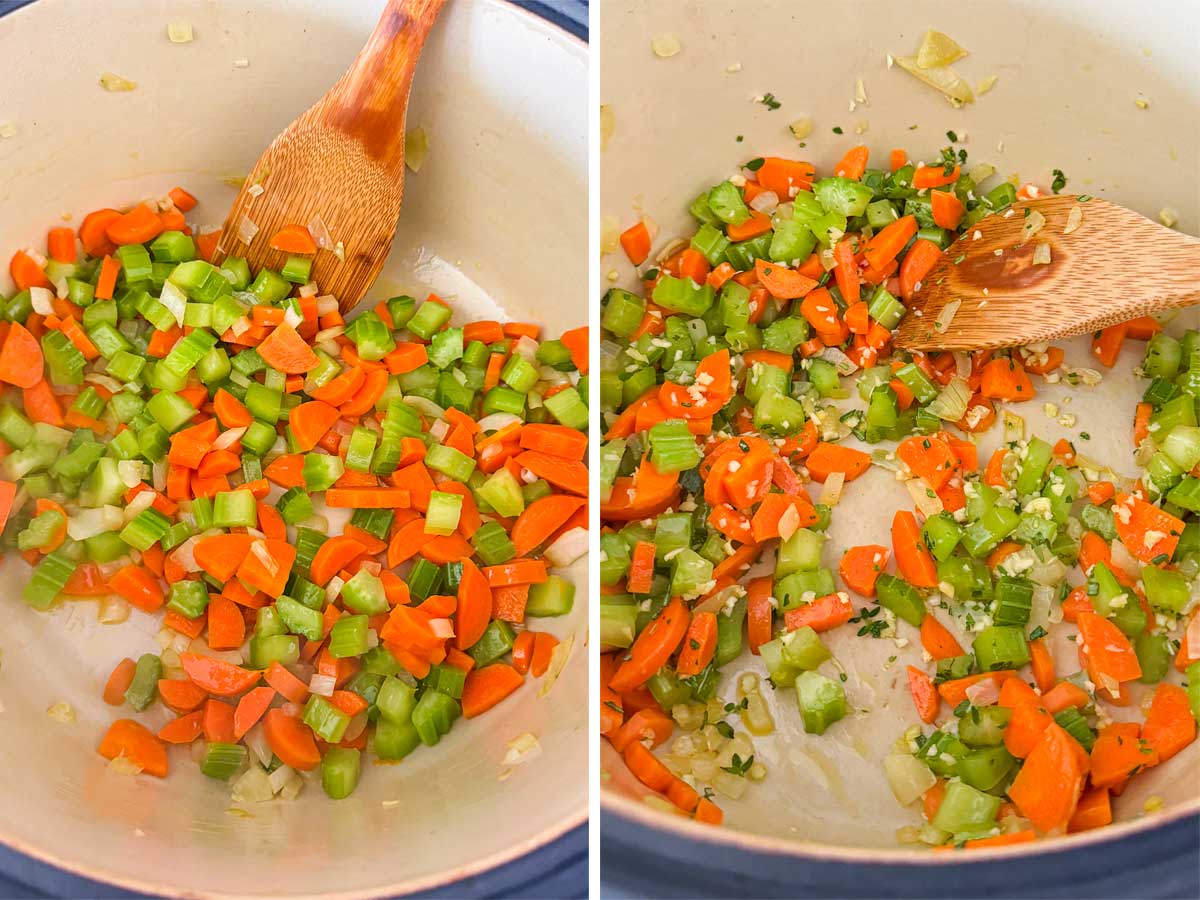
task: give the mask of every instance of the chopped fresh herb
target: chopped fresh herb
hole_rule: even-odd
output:
[[[843,129],[839,126],[834,126],[832,129],[833,133],[840,135],[844,133]]]
[[[745,168],[751,171],[756,172],[762,167],[765,161],[764,158],[759,157],[751,160],[745,164]]]
[[[953,143],[957,143],[958,139],[957,133],[952,130],[946,132],[947,139]]]
[[[1087,432],[1081,432],[1080,435],[1081,439],[1086,440],[1091,440],[1091,435]]]
[[[741,135],[737,135],[735,140],[739,143],[743,142],[745,136]]]
[[[721,721],[716,723],[715,727],[722,736],[727,739],[732,739],[734,736],[734,730],[726,721]]]
[[[612,701],[605,701],[605,705],[617,713],[623,716],[624,714],[623,708],[614,702]]]
[[[1046,636],[1047,632],[1043,627],[1039,625],[1029,634],[1029,641],[1035,641]]]
[[[771,111],[774,111],[780,108],[782,104],[778,101],[772,93],[768,92],[762,96],[760,102]]]
[[[968,712],[972,705],[969,699],[964,699],[954,707],[953,711],[954,717],[961,718]]]
[[[1061,169],[1056,168],[1052,171],[1054,177],[1051,186],[1052,192],[1056,194],[1060,193],[1067,183],[1067,178]]]
[[[747,759],[743,760],[738,753],[733,753],[731,761],[731,765],[722,767],[723,770],[735,776],[744,777],[754,762],[754,756],[750,755]]]
[[[964,261],[966,257],[966,253],[961,254],[954,259],[954,264],[957,265]]]
[[[1092,195],[1088,194],[1082,194],[1077,197],[1079,202],[1084,203],[1088,202],[1092,199]]]
[[[659,271],[657,268],[652,268],[648,270],[643,274],[643,280],[652,280],[658,277]]]

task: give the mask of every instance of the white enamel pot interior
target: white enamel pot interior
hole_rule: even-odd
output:
[[[579,585],[572,615],[538,624],[562,638],[575,635],[574,653],[561,677],[543,697],[535,680],[482,719],[459,723],[442,743],[393,766],[365,765],[361,784],[350,799],[333,803],[312,783],[294,803],[270,802],[230,815],[229,786],[204,778],[183,750],[173,750],[170,778],[123,777],[108,770],[94,748],[116,712],[99,699],[104,680],[117,659],[155,649],[156,619],[137,613],[124,625],[99,626],[96,603],[69,604],[39,615],[18,599],[29,568],[10,560],[2,571],[0,769],[0,842],[86,876],[153,893],[195,896],[384,896],[448,883],[534,850],[586,820],[586,559],[566,573]],[[377,21],[381,0],[334,4],[296,0],[180,0],[98,4],[77,0],[41,0],[0,19],[0,119],[15,123],[17,135],[0,141],[0,247],[43,246],[47,228],[98,207],[130,205],[181,184],[202,199],[191,220],[219,224],[235,193],[222,179],[244,174],[276,133],[320,96],[348,65]],[[431,151],[420,174],[408,173],[401,226],[388,264],[368,302],[403,293],[452,297],[458,319],[495,318],[540,322],[552,335],[586,322],[587,46],[516,6],[497,0],[450,0],[425,49],[412,92],[409,126],[427,129]],[[539,738],[541,757],[502,776],[508,741],[528,732]],[[97,85],[106,70],[138,83],[130,93],[107,93]],[[191,22],[196,41],[177,46],[166,39],[167,22]],[[71,704],[78,719],[68,726],[49,719],[45,709],[60,700]],[[158,725],[162,709],[143,718]]]
[[[601,103],[609,105],[616,125],[601,156],[601,211],[627,227],[644,212],[660,226],[655,251],[695,227],[686,207],[700,191],[738,171],[739,164],[766,154],[809,160],[826,174],[849,147],[865,142],[879,166],[893,146],[907,148],[912,160],[934,160],[953,129],[974,161],[992,162],[1000,172],[1049,187],[1052,167],[1068,174],[1068,191],[1100,195],[1153,217],[1166,206],[1177,211],[1180,230],[1195,234],[1200,223],[1200,74],[1195,49],[1200,7],[1166,2],[1004,2],[959,4],[862,0],[829,9],[775,0],[717,3],[694,0],[612,0],[601,7]],[[894,740],[916,720],[903,673],[907,664],[923,665],[916,630],[900,623],[907,645],[856,637],[851,627],[824,636],[846,672],[851,715],[821,736],[804,734],[792,691],[764,691],[777,725],[773,737],[755,740],[755,756],[770,769],[765,782],[748,786],[741,801],[724,801],[726,829],[715,831],[651,809],[616,754],[603,744],[605,833],[620,837],[622,821],[691,838],[777,854],[938,865],[956,854],[918,854],[896,843],[896,828],[921,823],[919,809],[898,806],[884,778],[881,761]],[[1048,384],[1035,401],[1015,408],[1033,434],[1074,440],[1079,451],[1133,475],[1131,421],[1144,384],[1131,373],[1142,349],[1135,342],[1098,387],[1072,391]],[[1200,745],[1138,778],[1115,804],[1118,834],[1189,816],[1200,808]],[[913,503],[891,473],[875,467],[844,490],[825,551],[825,565],[835,565],[845,547],[863,543],[888,544],[892,512]],[[926,28],[944,30],[971,52],[954,67],[974,85],[990,75],[999,76],[995,88],[962,110],[886,61],[885,54],[914,54]],[[603,284],[633,285],[633,270],[620,252],[602,258]],[[727,668],[720,696],[732,700],[740,671],[766,672],[760,660],[747,655]],[[652,38],[678,36],[681,52],[664,60],[651,51]],[[1068,363],[1090,366],[1085,338],[1065,343]],[[1063,640],[1056,652],[1060,676],[1076,670],[1073,645]],[[804,116],[815,128],[802,149],[787,127]],[[1043,412],[1044,400],[1077,417],[1070,429]],[[1169,328],[1197,327],[1196,308],[1182,312]],[[1000,442],[996,428],[981,441],[981,460]],[[1095,832],[1056,843],[1078,845],[1107,837]],[[1161,811],[1145,816],[1143,806],[1152,796],[1163,800]],[[774,112],[757,100],[770,91],[783,106]],[[868,101],[853,103],[860,78]],[[1136,703],[1117,717],[1142,717]]]

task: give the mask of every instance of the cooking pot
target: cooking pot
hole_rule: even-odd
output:
[[[533,852],[585,822],[587,754],[586,559],[568,571],[578,587],[573,614],[544,624],[562,639],[575,636],[574,652],[560,678],[541,696],[544,682],[532,682],[486,717],[459,723],[437,748],[423,748],[396,766],[366,766],[360,787],[346,800],[331,802],[314,782],[296,799],[239,807],[230,801],[229,785],[206,778],[179,753],[168,780],[117,775],[95,749],[115,712],[100,700],[103,683],[117,659],[156,650],[157,619],[135,611],[123,625],[99,625],[96,603],[65,603],[42,615],[18,599],[29,568],[12,558],[0,570],[4,601],[0,706],[0,839],[6,846],[80,875],[143,892],[173,896],[374,897],[435,888]],[[181,184],[202,200],[189,219],[219,225],[235,194],[227,180],[243,176],[272,138],[329,87],[352,60],[376,23],[382,0],[330,4],[313,0],[182,0],[105,4],[71,0],[39,0],[0,18],[1,118],[17,130],[0,141],[0,248],[40,246],[48,228],[99,207],[130,205]],[[586,322],[587,45],[522,8],[497,0],[452,0],[425,48],[412,93],[408,127],[424,127],[431,148],[419,172],[409,172],[402,220],[391,257],[368,302],[403,293],[452,297],[458,317],[534,321],[553,334]],[[505,765],[510,741],[534,734],[542,752],[535,762]],[[110,94],[97,83],[105,71],[136,82],[136,90]],[[168,41],[167,23],[190,23],[195,39],[188,44]],[[47,717],[47,708],[63,701],[75,712],[71,724]]]
[[[855,144],[867,144],[877,166],[896,147],[932,164],[952,137],[974,162],[991,162],[999,175],[1050,186],[1055,167],[1067,175],[1066,191],[1105,197],[1154,217],[1169,208],[1189,234],[1200,226],[1200,68],[1195,51],[1200,9],[1190,4],[1085,0],[953,4],[865,0],[839,5],[689,0],[612,0],[600,8],[601,95],[608,143],[601,156],[601,213],[627,228],[643,213],[659,226],[654,251],[696,228],[686,208],[694,197],[756,157],[775,155],[811,161],[825,173]],[[604,878],[610,889],[639,895],[942,896],[1195,896],[1199,868],[1200,744],[1135,779],[1115,804],[1117,824],[1107,829],[1010,848],[939,854],[898,843],[896,829],[921,823],[919,809],[900,807],[888,787],[881,763],[890,746],[917,719],[906,687],[905,665],[924,666],[915,630],[901,631],[908,643],[862,638],[846,627],[822,636],[849,676],[845,687],[853,714],[821,736],[804,734],[792,692],[763,690],[777,726],[773,736],[754,739],[755,757],[769,772],[737,801],[716,798],[725,810],[725,827],[713,829],[651,806],[612,748],[601,742]],[[1079,451],[1132,475],[1131,417],[1146,383],[1131,373],[1142,347],[1134,343],[1096,388],[1040,384],[1037,401],[1012,407],[1043,439],[1073,439]],[[913,502],[891,472],[875,467],[846,488],[832,519],[826,565],[848,546],[889,542],[892,512]],[[953,66],[974,86],[995,75],[993,88],[962,109],[892,64],[890,56],[913,55],[929,27],[946,32],[970,52]],[[633,271],[619,251],[601,260],[602,282],[637,289]],[[724,669],[720,697],[730,701],[740,672],[766,673],[761,661],[747,654]],[[1064,343],[1069,364],[1097,367],[1083,338]],[[1181,313],[1168,328],[1198,327],[1200,315],[1194,308]],[[1057,655],[1062,676],[1072,671],[1073,645],[1066,643]],[[1001,440],[998,427],[980,441],[983,460]],[[1116,717],[1142,718],[1137,702]]]

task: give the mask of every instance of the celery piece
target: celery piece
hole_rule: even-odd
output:
[[[844,690],[840,684],[814,671],[803,671],[795,680],[796,694],[805,732],[812,734],[824,734],[828,727],[845,716],[847,712],[847,704]]]

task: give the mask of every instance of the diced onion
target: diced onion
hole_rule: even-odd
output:
[[[449,431],[449,424],[443,420],[438,420],[431,425],[429,432],[439,444],[444,440]]]
[[[242,437],[248,428],[244,427],[237,427],[226,430],[220,433],[213,443],[213,449],[227,449],[237,443]]]
[[[859,368],[845,353],[838,348],[834,347],[827,347],[822,350],[818,356],[834,365],[839,375],[845,376],[853,373]]]
[[[160,492],[164,490],[166,486],[167,470],[167,464],[166,460],[161,460],[151,465],[152,475],[152,483],[155,490]]]
[[[415,408],[434,419],[442,419],[445,415],[445,410],[441,407],[426,398],[414,395],[407,395],[402,398],[403,402]]]
[[[564,638],[553,650],[547,671],[538,693],[539,698],[547,695],[560,675],[570,656],[575,639],[573,634]],[[1199,646],[1200,641],[1196,641]]]
[[[956,373],[960,378],[969,379],[972,371],[972,363],[970,357],[966,352],[956,350],[952,352],[955,363]]]
[[[289,307],[285,310],[284,317],[284,323],[294,328],[298,327],[303,321],[303,317],[294,307]]]
[[[917,64],[923,69],[949,65],[966,55],[965,49],[945,33],[929,28],[925,33],[917,54]]]
[[[961,104],[974,102],[974,95],[969,84],[953,70],[945,66],[931,66],[923,69],[914,57],[895,56],[893,61],[904,70],[929,86],[939,91],[953,103]]]
[[[279,572],[279,562],[270,552],[266,546],[265,541],[257,540],[251,544],[250,551],[258,560],[266,571],[273,576]]]
[[[512,349],[513,352],[524,357],[531,362],[535,361],[538,348],[538,343],[525,335],[522,335],[515,344]]]
[[[991,679],[983,679],[967,687],[965,692],[967,697],[975,707],[994,705],[999,698],[999,689],[995,681]]]
[[[657,58],[664,59],[670,58],[681,52],[682,46],[678,37],[673,34],[666,34],[652,38],[651,45],[652,51]]]
[[[139,460],[122,460],[117,463],[118,476],[126,488],[132,488],[146,479],[146,464]]]
[[[273,752],[267,739],[263,726],[259,722],[244,736],[244,741],[253,756],[264,766],[269,764],[273,756]]]
[[[336,684],[336,680],[334,676],[330,676],[318,674],[314,674],[311,678],[309,684],[309,689],[311,693],[321,696],[326,697],[332,696]]]
[[[333,247],[333,241],[327,227],[321,218],[319,214],[314,214],[307,224],[308,229],[318,247],[326,249]]]
[[[767,190],[759,193],[749,202],[749,206],[754,210],[768,215],[775,210],[779,203],[780,199],[774,192]]]
[[[127,620],[131,613],[131,605],[124,598],[117,596],[105,596],[100,599],[97,619],[102,624],[119,624]]]
[[[161,291],[160,302],[172,313],[178,326],[183,326],[187,296],[182,289],[169,280],[165,280]]]
[[[617,217],[609,215],[601,215],[600,248],[602,256],[617,252],[620,246],[619,240],[621,232],[620,221]]]
[[[1027,215],[1023,221],[1021,243],[1025,243],[1040,231],[1045,224],[1045,217],[1035,209],[1027,208],[1026,211]]]
[[[522,421],[520,417],[511,413],[500,412],[490,414],[479,420],[477,424],[480,434],[484,433],[498,431],[508,426]]]
[[[607,104],[601,104],[600,109],[600,148],[602,152],[606,150],[609,141],[615,130],[615,113],[611,105]]]
[[[124,521],[121,509],[115,506],[106,506],[101,508],[82,509],[71,515],[67,521],[67,533],[73,540],[81,541],[105,532],[116,530],[122,527]]]
[[[140,512],[149,507],[153,502],[156,495],[151,491],[142,491],[131,499],[124,509],[124,521],[127,523],[137,516]]]
[[[803,141],[807,139],[813,133],[815,126],[813,119],[806,117],[802,117],[789,124],[789,128],[796,140]]]
[[[508,750],[503,760],[503,764],[507,766],[515,766],[539,757],[542,751],[541,745],[533,734],[526,732],[508,743]]]
[[[429,146],[427,133],[423,127],[417,127],[406,132],[404,144],[405,148],[405,165],[414,172],[419,172],[428,156]]]
[[[99,78],[99,84],[105,90],[111,92],[126,92],[135,90],[137,86],[135,82],[131,81],[111,72],[103,72]]]
[[[1064,235],[1069,235],[1078,229],[1082,222],[1083,216],[1083,212],[1081,207],[1077,205],[1071,208],[1068,214],[1067,220],[1063,232]]]
[[[187,572],[192,573],[201,571],[201,567],[196,561],[194,555],[195,547],[199,539],[196,535],[189,538],[172,551],[170,555],[172,560],[179,565]]]
[[[327,294],[318,296],[316,302],[316,308],[319,316],[323,316],[338,311],[339,305],[337,298],[332,295]]]
[[[833,507],[839,503],[845,481],[845,472],[835,471],[828,475],[819,495],[818,502]],[[789,511],[794,512],[794,507],[789,507]],[[780,524],[782,525],[782,518]]]
[[[1052,259],[1051,247],[1050,244],[1044,241],[1040,241],[1035,244],[1031,262],[1032,265],[1047,265],[1051,263]]]
[[[918,478],[912,478],[905,482],[905,486],[909,493],[915,505],[926,518],[935,515],[943,511],[944,507],[941,500],[928,486],[924,481]]]
[[[900,804],[906,806],[916,801],[927,791],[936,784],[937,780],[931,769],[919,760],[909,754],[890,754],[884,758],[884,771],[894,796]]]
[[[588,553],[588,536],[586,530],[580,526],[571,529],[563,534],[552,544],[546,548],[545,555],[554,567],[559,568],[565,567]]]
[[[53,303],[54,295],[49,289],[39,286],[33,286],[29,288],[30,299],[33,310],[39,314],[45,316],[54,315],[54,310]]]
[[[948,421],[959,421],[966,413],[971,394],[970,388],[964,379],[955,375],[929,405],[927,409],[930,413]]]
[[[100,385],[115,394],[123,389],[123,385],[115,379],[109,376],[102,374],[93,372],[85,375],[84,380],[90,383]]]
[[[282,765],[269,773],[269,780],[273,793],[278,793],[288,784],[294,779],[299,777],[295,770],[286,765]]]
[[[961,300],[955,299],[946,304],[940,312],[934,324],[935,330],[941,333],[945,333],[949,328],[958,311],[962,304]]]
[[[58,722],[65,724],[73,723],[76,719],[75,713],[73,707],[68,703],[64,701],[59,701],[48,707],[46,712],[48,717]]]
[[[316,343],[322,343],[330,341],[342,335],[345,331],[345,325],[337,325],[317,332],[314,339]]]
[[[108,765],[107,769],[117,775],[126,776],[134,776],[141,773],[142,767],[137,763],[125,756],[122,755],[112,758]]]
[[[315,297],[318,295],[319,289],[318,285],[314,282],[308,282],[298,288],[297,293],[300,298]]]
[[[264,769],[256,765],[252,765],[232,783],[231,798],[233,802],[242,803],[255,803],[268,801],[274,798],[274,792],[269,775]]]
[[[253,326],[248,317],[243,315],[233,322],[230,327],[232,334],[237,337],[249,330]]]
[[[1200,659],[1200,614],[1194,614],[1191,618],[1185,633],[1188,649],[1188,660],[1196,660]]]
[[[186,22],[169,22],[167,25],[167,36],[172,43],[179,44],[187,43],[193,41],[194,37],[193,28],[191,24]]]
[[[244,213],[238,223],[237,233],[239,240],[247,244],[251,243],[259,230],[259,226]]]

